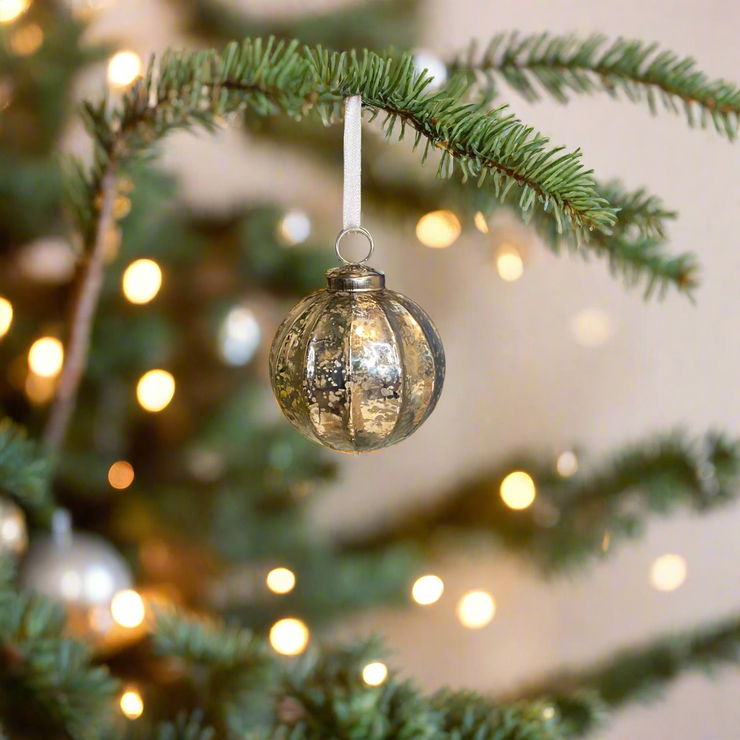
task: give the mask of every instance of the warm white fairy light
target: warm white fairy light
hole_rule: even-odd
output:
[[[575,315],[571,321],[571,332],[576,342],[584,347],[593,348],[599,347],[607,341],[614,331],[613,323],[608,314],[597,308],[587,308]]]
[[[417,224],[416,231],[417,237],[422,244],[428,247],[441,249],[451,246],[461,233],[461,225],[456,215],[448,210],[437,210],[424,215]]]
[[[279,594],[284,594],[289,592],[295,587],[296,579],[295,574],[290,570],[283,567],[273,569],[269,572],[266,578],[266,582],[269,589],[273,592]]]
[[[489,233],[489,229],[487,221],[484,215],[480,210],[474,215],[474,223],[477,229],[482,233],[487,234]]]
[[[650,581],[652,585],[656,590],[666,592],[672,591],[680,587],[685,581],[687,574],[687,567],[686,562],[682,556],[675,554],[664,554],[656,559],[651,567],[650,574]]]
[[[25,12],[27,11],[30,6],[30,0],[0,0],[0,23],[6,24],[12,22]]]
[[[460,600],[457,607],[457,616],[464,627],[471,629],[479,629],[489,624],[495,615],[496,607],[495,602],[491,594],[483,590],[474,590],[465,594]]]
[[[175,381],[173,377],[169,372],[159,369],[155,369],[144,374],[139,381],[137,387],[137,398],[141,406],[146,410],[152,412],[158,412],[164,409],[170,402],[174,396],[175,388]]]
[[[155,261],[148,259],[139,259],[130,264],[124,272],[122,283],[124,295],[131,302],[137,304],[144,304],[150,302],[159,292],[162,282],[162,273],[160,267]]]
[[[412,597],[417,604],[424,605],[430,605],[436,603],[442,596],[444,589],[444,584],[441,578],[436,575],[425,575],[416,580],[412,588]]]
[[[279,235],[286,245],[293,246],[305,242],[311,234],[311,221],[309,217],[305,212],[296,209],[286,212],[280,221],[278,228]]]
[[[116,489],[124,489],[131,485],[134,479],[134,470],[131,464],[126,461],[118,461],[111,466],[108,472],[108,479],[111,486]]]
[[[506,282],[513,282],[519,279],[523,275],[524,269],[524,263],[521,254],[514,245],[504,242],[499,245],[496,250],[496,265],[499,276]]]
[[[386,679],[388,675],[388,668],[383,662],[378,661],[367,664],[363,669],[362,676],[365,683],[373,687],[381,685]]]
[[[111,602],[111,613],[115,621],[124,628],[134,628],[142,624],[145,618],[146,611],[144,602],[141,596],[135,590],[126,590],[116,593]]]
[[[12,52],[18,56],[29,56],[35,53],[43,45],[44,35],[42,28],[37,23],[31,23],[21,27],[13,33],[9,41]]]
[[[237,306],[229,311],[224,320],[219,332],[219,352],[224,362],[233,366],[241,366],[247,364],[254,356],[261,342],[261,328],[253,311],[244,306]]]
[[[269,637],[270,643],[275,651],[283,655],[292,656],[302,653],[306,648],[309,638],[309,631],[305,624],[300,620],[293,618],[284,618],[275,623],[270,630]]]
[[[51,337],[45,337],[36,340],[30,349],[28,359],[29,367],[33,373],[44,378],[49,378],[57,376],[62,368],[64,357],[64,351],[62,343],[58,339]]]
[[[0,337],[4,336],[8,331],[12,322],[13,316],[13,308],[11,303],[5,297],[0,297]]]
[[[426,69],[428,76],[433,79],[428,88],[429,89],[439,89],[445,84],[448,78],[448,71],[447,66],[440,57],[426,50],[417,50],[413,56],[413,66],[418,75]]]
[[[517,510],[521,510],[530,506],[533,502],[536,496],[536,489],[533,479],[526,473],[522,471],[515,471],[506,476],[502,482],[500,488],[500,495],[506,505],[510,508]]]
[[[124,87],[129,85],[140,75],[142,68],[142,63],[140,57],[134,51],[122,51],[115,54],[110,60],[108,66],[108,80],[111,85],[115,87]]]
[[[140,717],[144,710],[144,705],[143,700],[140,694],[136,689],[130,688],[123,693],[120,699],[120,705],[122,713],[129,719],[136,719]]]
[[[557,472],[564,477],[569,477],[575,474],[578,469],[578,462],[576,454],[570,450],[562,451],[557,459],[556,464]]]

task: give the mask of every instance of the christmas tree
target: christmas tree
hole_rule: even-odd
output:
[[[593,176],[578,150],[556,146],[513,114],[506,101],[569,100],[589,94],[647,106],[653,114],[676,114],[731,141],[737,135],[740,89],[702,73],[694,61],[647,42],[574,35],[502,33],[449,59],[423,60],[417,49],[421,7],[415,0],[376,0],[319,15],[268,21],[221,2],[172,0],[169,6],[185,19],[193,50],[156,52],[148,66],[118,42],[94,43],[86,32],[103,4],[39,0],[0,0],[0,404],[0,727],[9,738],[448,738],[553,740],[591,735],[620,707],[652,695],[687,671],[736,662],[740,645],[740,615],[672,634],[493,697],[454,687],[429,694],[395,672],[378,639],[336,644],[322,638],[339,617],[378,605],[433,606],[446,588],[436,571],[441,552],[504,548],[553,579],[586,566],[640,536],[649,520],[683,511],[706,512],[734,502],[740,473],[739,440],[721,432],[654,432],[585,466],[578,451],[523,451],[448,487],[433,502],[410,502],[401,514],[360,532],[332,532],[316,525],[308,506],[335,478],[338,457],[300,436],[276,411],[265,372],[270,337],[291,305],[323,284],[336,224],[264,197],[210,210],[187,204],[176,178],[156,160],[160,145],[171,133],[226,129],[340,172],[345,99],[360,95],[365,113],[362,186],[368,213],[393,229],[415,228],[424,246],[446,248],[464,231],[489,233],[502,216],[550,250],[606,260],[615,278],[653,301],[671,291],[691,297],[699,292],[697,259],[673,250],[666,232],[676,214],[653,193]],[[457,603],[458,620],[473,630],[490,624],[497,606],[488,590],[474,588]],[[682,558],[669,554],[653,566],[654,587],[671,591],[686,577]],[[524,246],[506,243],[495,252],[502,279],[518,280],[525,265]],[[94,87],[76,115],[78,81],[107,61],[108,94]],[[72,157],[64,135],[81,118],[89,147]],[[599,319],[586,316],[579,330],[585,343],[598,341]]]

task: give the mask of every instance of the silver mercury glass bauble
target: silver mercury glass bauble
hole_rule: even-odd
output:
[[[292,425],[306,437],[336,451],[356,453],[375,450],[392,445],[410,436],[430,415],[441,394],[445,372],[444,350],[438,332],[428,315],[409,298],[386,288],[383,273],[357,263],[349,263],[326,272],[326,287],[306,297],[290,311],[275,335],[270,354],[270,376],[273,392],[282,411]]]

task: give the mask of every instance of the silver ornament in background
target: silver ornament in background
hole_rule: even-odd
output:
[[[328,271],[326,288],[312,293],[291,310],[275,334],[270,355],[270,376],[273,392],[282,411],[292,425],[306,437],[336,451],[363,452],[390,446],[410,436],[430,415],[441,394],[445,372],[444,350],[436,328],[425,312],[409,298],[386,288],[383,273],[358,263],[349,263],[340,256],[338,244],[343,232],[337,240],[337,252],[346,265]],[[364,234],[371,239],[364,229],[352,229]]]
[[[100,607],[108,607],[114,595],[120,591],[131,588],[132,578],[128,565],[122,556],[104,539],[94,535],[72,531],[71,518],[67,511],[57,510],[54,515],[51,535],[46,535],[33,539],[21,571],[22,586],[63,602],[68,606],[87,611]]]
[[[5,498],[0,498],[0,556],[4,555],[19,556],[25,551],[28,544],[26,519],[23,510],[12,500]]]

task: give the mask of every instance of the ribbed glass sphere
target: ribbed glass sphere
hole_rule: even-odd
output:
[[[411,435],[430,415],[441,394],[445,372],[444,350],[438,333],[430,318],[417,304],[399,293],[386,289],[384,274],[371,268],[354,263],[327,271],[327,287],[306,297],[291,310],[275,334],[270,355],[270,375],[273,392],[282,411],[292,425],[308,438],[336,451],[347,452],[367,452],[392,445]]]

